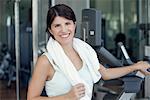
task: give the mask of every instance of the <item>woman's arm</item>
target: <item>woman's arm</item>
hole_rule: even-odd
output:
[[[100,67],[99,71],[101,74],[103,79],[106,80],[118,78],[130,73],[134,71],[140,71],[145,74],[149,74],[150,76],[150,73],[145,70],[149,68],[150,68],[150,66],[147,62],[141,61],[139,62],[129,66],[125,66],[116,68],[106,68],[102,65],[100,65]]]
[[[50,77],[51,77],[54,70],[53,71],[52,66],[49,62],[46,56],[40,56],[38,60],[35,67],[34,68],[34,69],[31,81],[30,82],[28,89],[27,98],[27,100],[53,100],[53,98],[43,97],[45,96],[40,96],[44,87],[45,83],[49,76]],[[58,98],[57,96],[55,100],[60,99],[58,100],[62,99],[60,100],[66,100],[65,96],[59,96]]]
[[[85,89],[84,85],[80,83],[72,87],[70,91],[67,93],[66,94],[52,97],[41,96],[42,91],[44,87],[46,80],[51,79],[52,79],[54,72],[55,72],[52,66],[48,60],[46,56],[40,56],[38,60],[35,67],[34,68],[34,69],[31,81],[30,82],[28,89],[27,98],[27,100],[78,100],[85,95]]]

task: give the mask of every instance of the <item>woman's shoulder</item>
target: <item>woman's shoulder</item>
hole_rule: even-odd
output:
[[[52,60],[52,58],[48,52],[45,52],[40,56],[43,57],[43,59],[46,59],[50,61]],[[44,58],[44,57],[45,57],[46,58]]]
[[[52,75],[54,71],[52,68],[52,66],[49,62],[48,58],[46,56],[42,55],[41,54],[38,58],[33,71],[33,76],[34,78],[33,79],[37,77],[38,77],[40,80],[42,75],[43,77],[42,78],[46,80],[50,77],[51,73]]]
[[[46,53],[45,53],[41,55],[40,55],[37,60],[35,66],[35,67],[39,69],[44,68],[48,68],[52,66]]]
[[[44,73],[46,74],[47,72],[48,76],[50,72],[53,71],[52,65],[49,61],[47,57],[44,55],[40,55],[42,56],[39,56],[35,65],[34,70],[36,73],[37,71],[39,75],[40,72],[41,74]]]

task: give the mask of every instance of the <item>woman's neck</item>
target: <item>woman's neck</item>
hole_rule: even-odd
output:
[[[72,45],[67,45],[69,46],[64,46],[62,47],[65,53],[68,53],[74,51],[74,49]]]

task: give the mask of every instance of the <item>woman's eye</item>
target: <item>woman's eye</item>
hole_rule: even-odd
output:
[[[59,27],[61,25],[57,24],[59,25],[55,25],[55,27]]]
[[[70,25],[72,23],[67,22],[69,23],[66,23],[66,25]]]

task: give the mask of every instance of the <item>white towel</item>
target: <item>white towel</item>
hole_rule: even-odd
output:
[[[84,84],[86,89],[85,94],[85,96],[79,100],[91,100],[92,94],[92,89],[90,89],[89,85],[79,76],[78,72],[74,66],[69,58],[68,58],[60,44],[52,38],[50,36],[50,38],[47,44],[47,48],[46,46],[48,52],[57,66],[65,75],[73,86],[79,83],[83,83]],[[83,60],[84,60],[88,67],[91,75],[93,79],[94,84],[95,83],[101,78],[101,74],[98,71],[100,65],[95,51],[92,48],[92,47],[83,41],[79,39],[75,38],[73,40],[73,46],[74,48],[77,52],[81,58]]]

